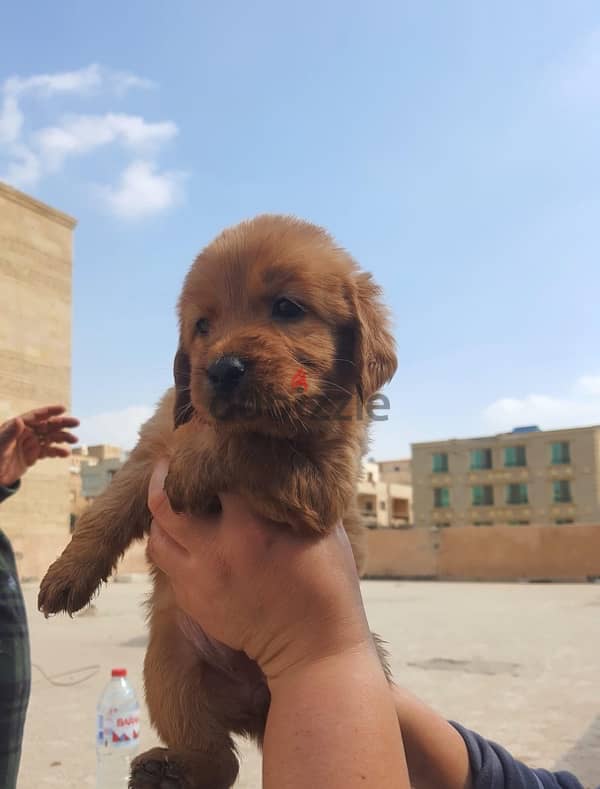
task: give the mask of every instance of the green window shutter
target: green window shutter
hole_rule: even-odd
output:
[[[432,460],[432,471],[435,473],[444,473],[448,472],[448,457],[447,453],[434,453]]]
[[[524,446],[505,447],[505,467],[521,467],[526,465],[526,450]]]
[[[553,486],[553,499],[555,503],[571,502],[571,495],[570,482],[567,480],[561,480],[559,481],[554,481]]]
[[[492,467],[492,458],[490,449],[477,449],[471,451],[470,466],[472,470],[491,469]]]
[[[558,442],[551,445],[551,463],[554,465],[566,464],[570,463],[570,446],[568,442]]]
[[[434,507],[439,508],[448,507],[450,502],[449,488],[444,487],[434,488]]]

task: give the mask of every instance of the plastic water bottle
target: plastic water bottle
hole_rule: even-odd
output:
[[[96,742],[97,764],[97,789],[127,789],[131,762],[137,752],[139,740],[139,705],[134,691],[127,679],[127,671],[123,669],[113,669],[111,679],[105,688],[99,700],[97,708],[97,733]]]

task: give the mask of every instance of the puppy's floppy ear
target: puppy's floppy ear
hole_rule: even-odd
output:
[[[359,273],[355,278],[353,291],[354,327],[354,361],[356,369],[358,395],[363,403],[375,394],[383,385],[391,380],[397,368],[397,359],[395,351],[395,343],[389,328],[389,318],[387,309],[380,300],[381,290],[376,284],[369,273]]]
[[[193,414],[193,409],[190,397],[190,364],[189,357],[180,344],[175,356],[173,369],[174,373],[175,389],[174,422],[175,429],[189,420]]]

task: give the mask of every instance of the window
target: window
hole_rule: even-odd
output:
[[[554,521],[556,525],[563,525],[570,524],[574,523],[574,519],[570,518],[559,518]]]
[[[508,525],[513,526],[525,525],[529,525],[530,522],[527,520],[510,520],[509,522],[508,520]]]
[[[370,483],[374,482],[373,481],[373,474],[372,472],[368,472],[367,477],[367,481]]]
[[[528,488],[527,484],[510,484],[506,486],[506,503],[512,505],[522,505],[528,503]]]
[[[494,504],[493,487],[490,485],[478,485],[472,487],[472,506],[490,506]]]
[[[365,501],[364,504],[364,510],[367,512],[372,512],[373,510],[373,503],[370,501]]]
[[[571,502],[572,498],[569,480],[553,481],[553,501],[557,503]]]
[[[558,442],[551,445],[551,461],[552,465],[570,464],[570,446],[569,442]]]
[[[526,451],[525,446],[513,446],[511,447],[506,447],[505,450],[504,463],[505,467],[521,467],[526,466]]]
[[[472,470],[487,469],[492,469],[492,453],[491,449],[477,449],[470,452],[470,467]]]
[[[434,507],[441,508],[448,507],[450,503],[449,489],[445,487],[441,487],[437,488],[434,488]]]
[[[444,473],[448,472],[448,457],[447,453],[434,453],[432,460],[432,471],[435,473]]]
[[[380,504],[380,509],[381,511],[385,511],[386,509],[386,503],[385,501],[381,501]]]

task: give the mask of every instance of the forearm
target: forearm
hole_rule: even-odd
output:
[[[299,668],[270,683],[272,698],[264,739],[263,789],[353,789],[409,789],[409,781],[398,723],[389,687],[373,648],[369,646],[341,655],[324,659],[305,668]]]
[[[452,725],[425,704],[402,688],[394,686],[393,695],[405,749],[411,783],[414,789],[471,789],[472,785],[468,754],[464,740]]]

